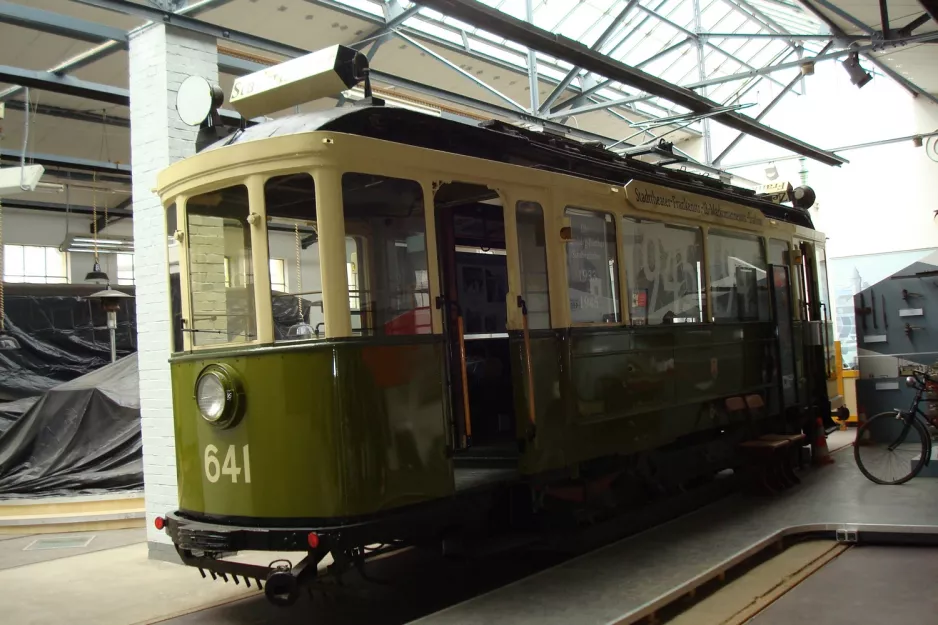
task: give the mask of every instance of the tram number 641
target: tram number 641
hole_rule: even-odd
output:
[[[219,462],[218,449],[215,445],[208,444],[204,452],[204,468],[207,479],[212,483],[218,482],[222,475],[230,476],[232,483],[237,483],[243,472],[244,483],[251,483],[251,473],[249,449],[249,445],[244,445],[241,449],[241,466],[239,466],[238,450],[235,445],[229,445],[223,461]]]

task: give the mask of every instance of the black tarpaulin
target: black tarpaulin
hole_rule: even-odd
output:
[[[0,492],[3,496],[69,494],[138,489],[143,487],[143,471],[137,360],[134,354],[81,377],[48,390],[0,437]]]
[[[70,381],[110,363],[110,338],[106,323],[106,315],[98,302],[88,299],[89,295],[104,288],[98,285],[33,285],[7,284],[5,288],[5,325],[8,332],[19,341],[21,349],[0,351],[0,402],[37,396],[60,383]],[[118,358],[136,351],[135,309],[133,298],[128,298],[120,303],[116,335]],[[119,290],[134,295],[133,287],[119,286]]]

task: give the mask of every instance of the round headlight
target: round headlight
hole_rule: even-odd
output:
[[[211,422],[216,422],[223,416],[226,405],[226,391],[222,382],[217,375],[209,373],[200,378],[197,384],[196,395],[197,402],[200,412],[205,419]]]
[[[244,405],[242,388],[236,372],[228,365],[215,364],[207,366],[199,375],[195,387],[195,400],[201,415],[205,420],[213,425],[224,427],[234,424],[241,415]]]

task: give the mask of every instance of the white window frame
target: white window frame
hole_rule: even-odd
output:
[[[69,253],[61,251],[55,246],[4,244],[2,252],[4,256],[3,270],[4,274],[2,278],[4,282],[15,283],[44,284],[66,284],[70,283],[69,270]],[[41,270],[33,264],[27,265],[25,261],[26,249],[43,249],[43,262]],[[10,274],[10,267],[9,256],[17,252],[21,255],[22,263],[24,270],[23,274]],[[48,256],[51,251],[60,259],[61,267],[61,272],[50,273],[48,265]]]

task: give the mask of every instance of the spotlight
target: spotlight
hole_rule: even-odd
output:
[[[804,76],[809,76],[814,75],[815,71],[815,63],[812,61],[806,61],[801,64],[800,67],[801,74]]]
[[[844,60],[842,64],[849,75],[852,83],[860,89],[872,80],[872,75],[867,72],[859,63],[859,57],[857,53],[853,53]]]
[[[914,147],[919,148],[923,147],[923,138],[920,136],[916,136],[912,139]]]

